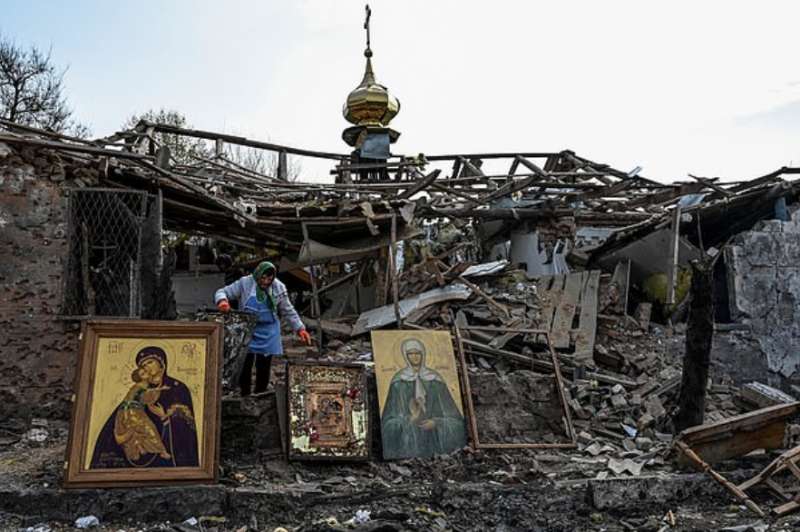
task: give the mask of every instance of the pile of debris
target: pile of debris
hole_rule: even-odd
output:
[[[367,169],[383,179],[369,179],[349,155],[312,152],[224,135],[147,123],[105,139],[87,142],[0,121],[0,183],[10,200],[0,205],[0,219],[14,250],[7,271],[56,241],[69,256],[63,267],[65,292],[75,296],[57,319],[70,321],[90,317],[165,318],[142,301],[142,294],[171,293],[170,270],[159,249],[163,230],[189,234],[185,264],[187,292],[208,294],[188,315],[198,320],[223,320],[208,310],[211,294],[236,268],[247,273],[259,259],[281,257],[280,272],[317,343],[310,349],[285,338],[287,359],[374,364],[369,332],[385,329],[448,330],[454,341],[471,446],[462,452],[429,460],[314,467],[283,462],[279,427],[270,437],[253,437],[255,427],[279,425],[280,393],[247,400],[230,393],[223,402],[224,486],[212,495],[233,504],[225,488],[237,489],[254,508],[273,495],[282,519],[301,525],[291,511],[299,498],[311,497],[325,508],[346,503],[348,515],[381,496],[416,526],[444,529],[453,524],[446,513],[492,526],[565,527],[567,522],[541,522],[527,514],[512,524],[494,515],[476,516],[475,499],[530,511],[531,500],[566,515],[578,508],[585,523],[599,523],[585,503],[550,501],[537,492],[589,487],[595,509],[616,508],[600,495],[605,487],[641,480],[638,490],[670,475],[676,485],[686,480],[676,461],[700,468],[751,508],[739,493],[797,466],[791,450],[772,465],[770,451],[791,447],[797,431],[788,424],[797,410],[791,392],[796,364],[791,327],[776,340],[761,341],[765,353],[779,353],[781,378],[728,376],[723,363],[712,376],[705,399],[705,425],[674,439],[673,417],[681,385],[691,260],[714,260],[716,331],[759,331],[795,320],[791,305],[800,290],[790,278],[780,293],[779,313],[763,318],[771,303],[753,304],[763,278],[773,283],[792,262],[798,224],[798,184],[783,177],[800,171],[789,167],[741,184],[698,177],[687,183],[663,184],[583,158],[571,152],[423,156],[392,161]],[[141,216],[119,209],[134,222],[146,217],[148,231],[137,233],[137,248],[116,272],[89,249],[112,250],[113,235],[74,199],[85,191],[117,202],[122,191],[144,196]],[[227,391],[232,393],[253,324],[250,315],[228,315],[223,376]],[[286,180],[287,156],[335,160],[336,183],[300,183]],[[9,329],[23,331],[5,344],[13,352],[37,336],[38,318],[56,319],[47,301],[21,319],[16,309],[0,316]],[[244,168],[229,159],[226,144],[279,154],[275,177]],[[159,133],[188,137],[214,146],[178,162],[158,140]],[[38,445],[25,427],[2,435],[4,461]],[[753,482],[749,470],[712,469],[720,458],[741,460],[745,450],[767,449],[762,458],[748,457],[747,467],[772,467]],[[5,285],[14,302],[37,297],[27,286],[53,285],[51,266],[40,277]],[[124,311],[104,313],[94,303],[110,296],[99,281],[101,275],[128,280],[116,285]],[[55,483],[60,470],[51,450],[36,466],[43,484]],[[52,213],[59,230],[44,231],[38,211],[52,204],[64,207]],[[747,445],[730,446],[727,437],[743,427],[752,428]],[[19,359],[0,361],[1,375],[17,377]],[[72,368],[71,350],[69,359],[47,360],[47,368]],[[213,259],[198,268],[200,241]],[[652,516],[638,515],[621,528],[634,529]],[[404,496],[426,511],[409,511]],[[675,488],[671,501],[689,497]],[[275,384],[282,383],[282,367],[276,367]],[[8,481],[20,488],[21,474]],[[231,509],[241,521],[245,509]],[[487,168],[509,164],[494,174]],[[248,453],[269,448],[275,453]]]

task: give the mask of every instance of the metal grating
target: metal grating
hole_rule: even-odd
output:
[[[148,202],[155,198],[142,191],[91,188],[71,190],[68,197],[68,254],[64,280],[62,315],[78,317],[95,316],[140,317],[142,310],[141,283],[142,249],[142,227],[148,212]]]

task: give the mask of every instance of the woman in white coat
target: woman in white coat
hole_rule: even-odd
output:
[[[238,299],[239,310],[256,314],[257,322],[247,353],[239,382],[242,396],[250,395],[252,368],[255,361],[256,375],[255,393],[266,391],[270,377],[272,357],[282,355],[281,330],[280,317],[286,318],[301,340],[307,344],[311,345],[311,337],[289,299],[287,290],[284,284],[276,278],[276,268],[271,262],[266,261],[260,263],[251,275],[247,275],[215,292],[215,302],[219,310],[224,313],[230,311],[229,299]]]

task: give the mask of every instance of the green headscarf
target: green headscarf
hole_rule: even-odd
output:
[[[266,261],[259,263],[252,274],[256,284],[256,296],[258,301],[262,303],[267,302],[272,312],[276,312],[277,305],[271,290],[266,291],[262,289],[258,283],[259,279],[269,270],[273,270],[277,276],[277,270],[273,263]]]

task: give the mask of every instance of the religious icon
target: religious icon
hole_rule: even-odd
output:
[[[385,459],[394,459],[430,456],[449,453],[466,445],[465,421],[451,337],[447,331],[416,331],[372,331],[372,342],[380,409],[383,455]]]
[[[221,348],[221,326],[213,323],[131,321],[94,321],[86,323],[82,336],[81,355],[68,450],[66,486],[103,486],[215,480],[218,442],[219,355]]]
[[[319,459],[332,460],[356,460],[369,458],[370,448],[369,414],[364,366],[356,364],[309,363],[292,362],[287,367],[287,397],[289,427],[288,436],[289,458],[301,460]]]
[[[185,384],[167,373],[168,364],[166,350],[153,344],[139,349],[135,356],[136,367],[131,374],[132,385],[123,399],[107,420],[96,440],[89,467],[96,469],[109,468],[198,466],[197,447],[197,428],[195,424],[192,396]]]

